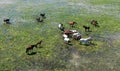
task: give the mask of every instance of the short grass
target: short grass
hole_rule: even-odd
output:
[[[92,0],[85,0],[87,1],[79,0],[74,0],[76,1],[70,0],[65,0],[67,1],[62,0],[58,1],[54,0],[49,1],[49,0],[44,1],[40,0],[42,1],[37,0],[33,2],[32,0],[27,1],[21,0],[22,1],[14,0],[15,1],[9,0],[7,4],[2,4],[5,0],[0,0],[0,5],[1,5],[0,10],[0,63],[0,70],[3,71],[7,70],[12,71],[65,71],[80,71],[78,70],[85,71],[116,71],[120,70],[119,66],[120,64],[119,58],[120,59],[119,53],[120,55],[119,48],[119,40],[120,38],[113,40],[115,39],[111,36],[114,35],[117,37],[119,36],[120,26],[120,20],[119,22],[120,17],[118,12],[120,11],[119,6],[119,0],[96,0],[98,1]],[[82,37],[87,37],[86,34],[88,34],[93,37],[94,41],[92,42],[96,45],[90,46],[80,45],[78,41],[71,39],[73,45],[72,46],[68,45],[65,44],[62,39],[62,35],[60,30],[58,29],[58,25],[59,23],[63,23],[66,29],[75,29],[82,33]],[[43,48],[34,48],[32,52],[37,52],[37,54],[33,55],[27,55],[25,52],[26,47],[37,42],[37,41],[42,40],[43,40],[42,47]],[[47,17],[44,22],[45,23],[40,23],[36,22],[35,18],[38,17],[40,12],[45,12]],[[105,7],[105,9],[94,9],[89,8],[89,6],[93,6],[95,8],[101,8],[101,6],[106,4],[110,4],[114,9],[109,8]],[[72,54],[77,52],[79,57],[78,60],[77,58],[78,64],[72,63],[69,61],[71,60],[75,61],[72,55]],[[94,27],[94,26],[90,24],[90,21],[94,19],[99,22],[100,27]],[[87,25],[91,27],[92,32],[85,32],[82,26]],[[74,28],[71,28],[68,24],[69,21],[75,21],[79,24],[76,24]],[[7,18],[7,17],[11,19],[11,24],[4,24],[2,19]],[[71,3],[75,3],[75,5],[68,5]],[[79,6],[80,5],[78,3],[83,4]],[[98,10],[100,11],[95,11]],[[115,11],[110,11],[113,10]]]

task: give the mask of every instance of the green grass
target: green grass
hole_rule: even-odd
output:
[[[79,3],[79,1],[78,0],[72,1],[71,0],[67,1],[61,0],[63,1],[51,1],[53,2],[40,1],[43,3],[39,3],[39,0],[34,1],[36,2],[28,1],[27,2],[27,3],[23,1],[19,1],[15,0],[16,4],[10,4],[2,5],[0,8],[1,11],[0,16],[0,67],[0,71],[6,71],[4,70],[15,71],[21,71],[19,70],[28,71],[77,71],[81,70],[82,71],[99,71],[97,70],[106,71],[116,71],[120,69],[119,67],[119,63],[115,63],[120,61],[119,60],[120,56],[117,55],[120,54],[119,49],[119,39],[114,41],[109,40],[109,35],[115,35],[119,33],[120,29],[120,22],[118,16],[117,18],[115,13],[120,10],[116,7],[115,8],[113,12],[111,12],[111,8],[106,10],[102,8],[102,12],[94,12],[94,10],[89,10],[83,6],[81,9],[79,6],[68,6],[69,2],[75,2]],[[71,39],[73,46],[66,45],[63,41],[61,32],[58,28],[58,23],[63,23],[66,29],[75,29],[82,33],[82,37],[87,37],[86,34],[88,34],[93,37],[94,41],[93,42],[97,45],[93,46],[90,46],[80,45],[78,41]],[[33,51],[38,53],[34,55],[27,55],[25,52],[26,47],[39,41],[43,39],[42,48],[34,48]],[[113,4],[111,3],[116,2],[112,0],[108,1],[109,0],[102,1],[104,0],[93,1],[87,0],[85,3],[88,3],[96,5],[100,5],[109,4],[113,5],[113,7],[115,6],[119,6],[119,4]],[[35,21],[35,18],[38,17],[40,12],[45,12],[47,17],[44,23],[39,23]],[[69,61],[73,59],[73,58],[72,54],[78,52],[80,57],[78,60],[79,65],[77,66]],[[11,20],[12,24],[8,25],[7,24],[3,24],[3,18],[8,16]],[[90,21],[94,19],[99,22],[100,27],[97,28],[90,24]],[[85,33],[84,29],[83,29],[82,25],[87,25],[91,27],[92,32]],[[76,21],[77,23],[75,28],[71,28],[68,24],[69,21]],[[107,14],[103,12],[107,11]],[[85,2],[84,1],[80,1],[83,3]],[[110,43],[112,45],[109,47]],[[116,0],[118,2],[120,1]],[[112,15],[110,14],[113,13]]]
[[[115,5],[119,5],[120,1],[118,0],[94,0],[90,1],[92,0],[86,0],[89,2],[93,4],[110,4]]]

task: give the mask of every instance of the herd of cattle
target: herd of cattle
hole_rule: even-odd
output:
[[[82,37],[81,33],[76,30],[66,30],[63,24],[59,24],[58,27],[62,32],[62,36],[64,41],[66,44],[70,44],[71,43],[70,38],[72,38],[78,41],[82,44],[83,43],[87,44],[91,43],[92,39],[90,36],[86,38],[82,38]],[[27,47],[26,49],[26,53],[29,54],[29,52],[31,49],[32,51],[35,46],[37,49],[38,45],[40,46],[42,42],[42,40],[38,42]],[[39,22],[44,22],[45,17],[46,19],[45,13],[40,13],[40,16],[36,18],[36,21]],[[6,24],[11,24],[10,19],[8,18],[6,19],[5,19],[2,21]],[[91,24],[95,26],[99,26],[97,21],[96,20],[92,20],[91,23]],[[85,24],[83,27],[87,33],[88,32],[90,31],[90,27],[89,26],[85,26]],[[69,22],[69,25],[72,27],[74,27],[74,24],[78,24],[75,22]]]
[[[84,44],[88,44],[91,43],[92,39],[90,36],[86,38],[82,38],[82,37],[81,33],[76,30],[65,30],[65,28],[63,24],[59,24],[58,27],[62,32],[63,33],[62,36],[65,43],[70,44],[71,40],[70,42],[70,38],[72,38],[79,41],[81,45],[83,42]],[[93,20],[92,19],[91,24],[95,26],[99,26],[97,21]],[[89,26],[85,26],[85,24],[83,27],[87,33],[88,32],[90,31],[90,27]],[[75,22],[69,22],[69,25],[72,27],[74,27],[74,24],[78,24]]]

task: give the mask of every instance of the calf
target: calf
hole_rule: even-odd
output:
[[[89,32],[90,31],[90,27],[84,25],[83,28],[86,29],[84,30]]]
[[[10,19],[5,19],[3,20],[6,24],[10,24]]]

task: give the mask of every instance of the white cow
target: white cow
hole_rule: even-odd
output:
[[[81,44],[83,41],[86,45],[87,44],[91,41],[92,41],[92,38],[90,37],[86,38],[82,38],[79,40]]]
[[[59,24],[58,27],[61,31],[64,31],[65,28],[64,28],[63,24]]]
[[[74,33],[73,33],[72,37],[77,40],[79,40],[81,38],[81,34],[78,32]]]
[[[65,39],[64,37],[64,42],[67,43],[71,42],[70,41],[70,39],[66,37]]]
[[[70,38],[69,40],[68,35],[64,34],[62,35],[65,43],[69,43],[70,42]]]
[[[68,35],[64,34],[63,33],[63,38],[68,38]]]

